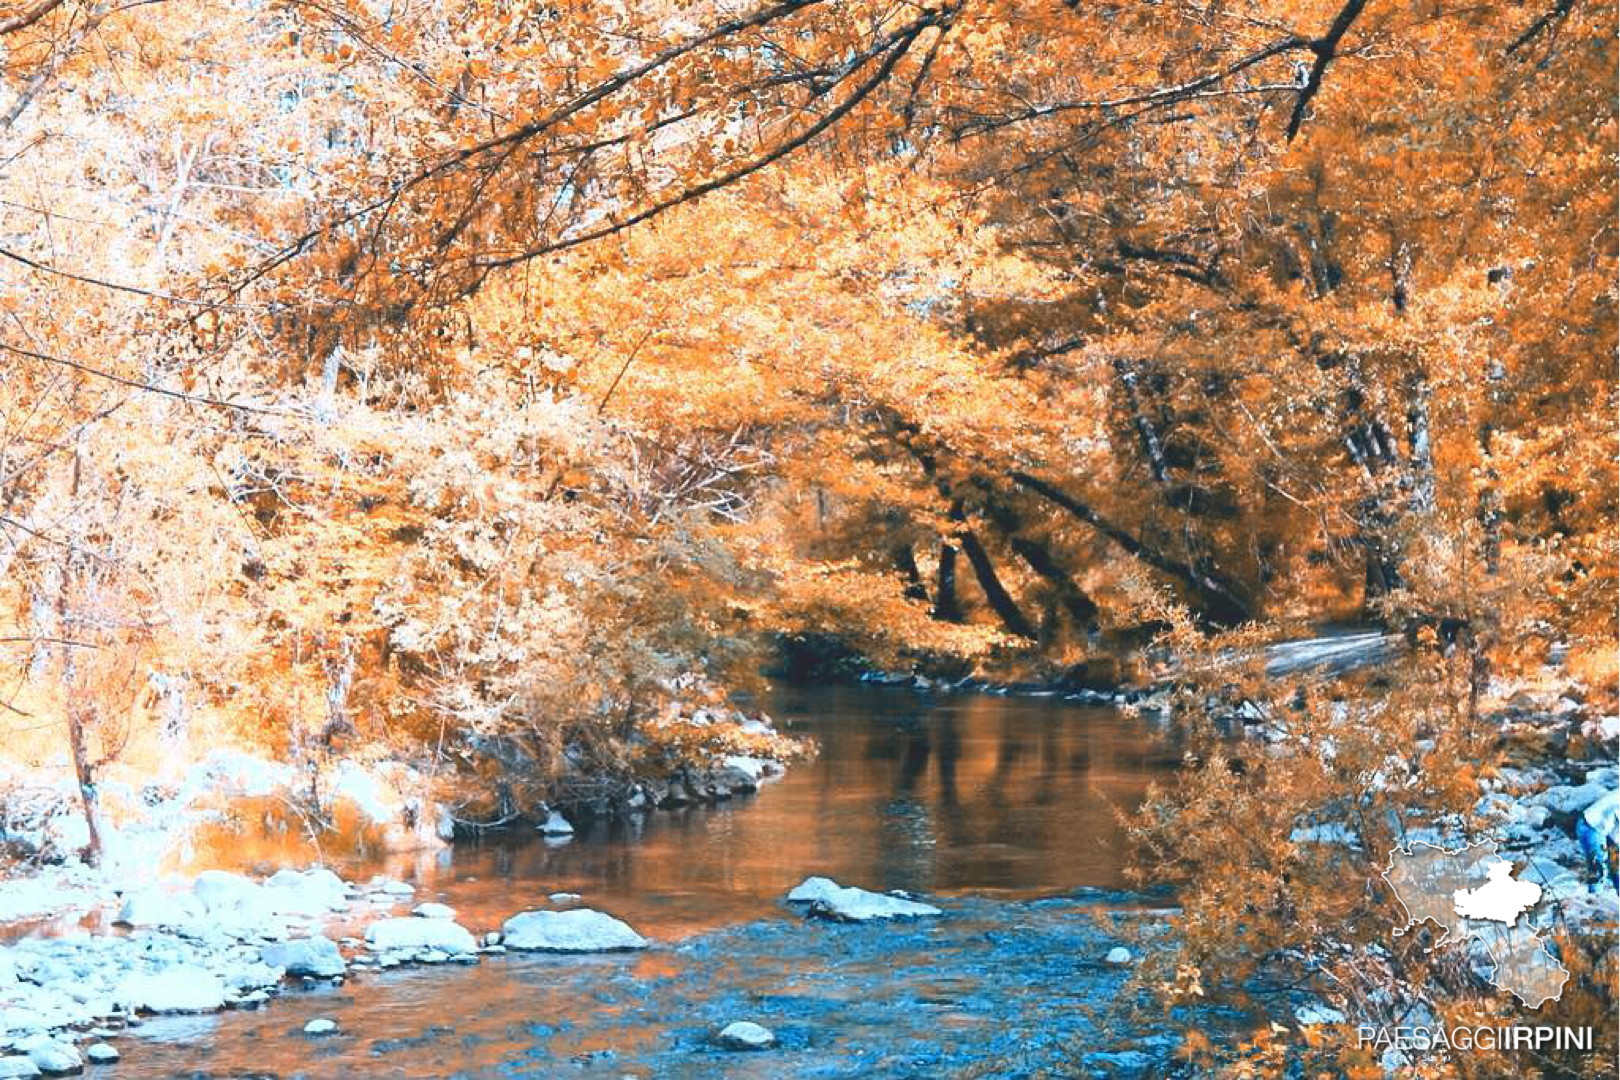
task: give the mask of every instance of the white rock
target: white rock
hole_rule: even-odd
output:
[[[40,1076],[41,1072],[38,1066],[29,1058],[25,1056],[0,1057],[0,1080],[20,1080],[20,1078],[31,1078]]]
[[[380,891],[390,896],[408,897],[414,895],[415,887],[403,881],[391,880],[380,885]]]
[[[69,1044],[52,1040],[46,1040],[27,1051],[28,1057],[45,1075],[66,1075],[82,1071],[84,1064],[82,1056],[76,1048]]]
[[[742,755],[731,755],[723,758],[722,764],[725,768],[734,769],[756,782],[769,773],[770,762],[766,760]]]
[[[567,952],[588,952],[639,949],[648,946],[648,941],[623,922],[602,912],[582,908],[565,911],[530,911],[517,914],[507,920],[503,927],[503,942],[510,949]]]
[[[122,978],[112,996],[128,1008],[160,1013],[177,1012],[207,1012],[222,1008],[225,1002],[225,988],[220,978],[206,969],[193,964],[180,963],[153,973],[135,973]]]
[[[550,810],[546,819],[538,828],[539,832],[547,836],[572,836],[576,830],[561,813],[555,810]]]
[[[321,915],[329,911],[343,911],[347,909],[347,886],[338,875],[325,867],[316,867],[306,871],[283,869],[271,876],[265,883],[272,904],[278,912],[289,914]]]
[[[1111,965],[1120,966],[1129,965],[1132,961],[1132,955],[1129,950],[1123,947],[1114,947],[1105,955],[1105,962]]]
[[[193,893],[212,916],[228,915],[244,921],[256,920],[277,914],[273,897],[264,886],[241,875],[219,870],[210,870],[199,874],[192,886]]]
[[[1294,843],[1309,843],[1340,844],[1348,846],[1359,846],[1357,835],[1351,828],[1341,823],[1322,823],[1306,826],[1299,826],[1292,830],[1289,840]]]
[[[477,946],[473,934],[452,920],[409,917],[396,917],[379,920],[366,927],[365,938],[371,949],[381,952],[434,949],[453,954],[472,952]]]
[[[425,902],[413,908],[412,914],[420,918],[443,919],[454,919],[456,914],[455,909],[445,904],[434,902]]]
[[[763,1050],[775,1045],[777,1040],[773,1032],[759,1024],[748,1021],[737,1021],[729,1024],[718,1033],[718,1041],[727,1048],[739,1050]]]
[[[835,881],[825,877],[812,876],[807,878],[787,894],[786,901],[794,903],[811,903],[825,898],[841,888]]]
[[[1345,1023],[1345,1015],[1339,1010],[1320,1004],[1301,1005],[1295,1009],[1295,1019],[1302,1026],[1327,1025],[1336,1025]]]
[[[263,964],[282,969],[289,975],[328,978],[344,975],[346,964],[337,945],[326,936],[317,935],[268,945],[260,951]]]
[[[1613,784],[1604,782],[1601,778],[1597,780],[1589,780],[1581,785],[1558,785],[1540,793],[1537,798],[1541,803],[1556,812],[1563,813],[1576,813],[1598,801],[1611,790]]]
[[[196,896],[188,893],[175,894],[156,891],[143,891],[125,897],[114,920],[115,924],[133,927],[174,927],[188,924],[204,918],[207,910]]]
[[[568,892],[554,892],[547,897],[549,901],[556,904],[570,904],[580,902],[581,898],[580,894]]]
[[[332,1034],[338,1031],[338,1025],[335,1021],[328,1018],[315,1018],[305,1024],[302,1030],[304,1034],[316,1036]]]
[[[87,1060],[94,1064],[108,1064],[118,1061],[120,1057],[118,1050],[110,1044],[103,1042],[97,1042],[86,1047],[84,1053]]]
[[[811,915],[838,921],[855,922],[940,916],[944,913],[935,906],[903,898],[856,888],[840,886],[826,878],[811,877],[789,893],[788,901],[798,903],[809,902]]]

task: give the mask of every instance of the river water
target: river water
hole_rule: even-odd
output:
[[[585,829],[566,843],[506,839],[385,867],[415,882],[418,899],[442,899],[475,933],[495,928],[512,912],[548,906],[551,892],[578,892],[585,905],[615,914],[658,943],[645,953],[593,957],[487,956],[481,964],[373,972],[337,986],[290,992],[260,1010],[150,1020],[121,1042],[120,1077],[818,1077],[1030,1076],[1067,1066],[1115,1042],[1096,1014],[1121,993],[1124,975],[1101,959],[1110,947],[1164,923],[1152,900],[1125,892],[1125,839],[1118,819],[1175,765],[1177,749],[1145,720],[1049,698],[917,695],[908,690],[842,685],[778,688],[763,704],[789,732],[815,740],[820,752],[756,794],[711,807],[653,814],[638,828],[622,823]],[[809,921],[781,904],[783,894],[810,873],[875,890],[902,889],[924,894],[946,909],[946,917],[901,925],[842,926]],[[711,1045],[715,1029],[740,1018],[773,1028],[782,1046],[764,1053],[728,1053]],[[314,1039],[299,1031],[315,1015],[336,1019],[343,1033]]]

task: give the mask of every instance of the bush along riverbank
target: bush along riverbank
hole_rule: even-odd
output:
[[[7,861],[0,875],[0,926],[115,908],[127,888],[172,870],[242,870],[250,865],[360,858],[408,860],[441,852],[459,837],[533,830],[557,842],[594,820],[643,816],[694,805],[709,805],[754,792],[811,748],[778,732],[770,717],[710,703],[691,706],[671,704],[625,740],[629,749],[611,770],[596,767],[585,748],[564,747],[561,766],[545,772],[519,739],[469,741],[434,760],[329,755],[314,766],[296,766],[245,748],[217,748],[164,779],[113,773],[96,786],[99,859],[93,865],[83,857],[91,831],[78,785],[66,769],[13,770],[0,775],[0,840]]]

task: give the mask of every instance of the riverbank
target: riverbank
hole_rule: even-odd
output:
[[[819,752],[770,780],[761,794],[632,817],[583,820],[573,836],[491,834],[381,865],[416,891],[387,912],[356,906],[362,925],[326,930],[345,954],[364,940],[364,919],[405,914],[420,901],[446,903],[476,939],[521,909],[561,910],[552,894],[575,893],[581,904],[619,917],[653,944],[637,953],[574,957],[480,956],[480,964],[352,968],[342,984],[292,982],[271,1008],[148,1017],[113,1043],[125,1051],[118,1074],[159,1078],[198,1073],[439,1077],[465,1067],[467,1075],[498,1075],[502,1059],[607,1076],[836,1075],[846,1050],[852,1062],[903,1062],[913,1051],[946,1063],[984,1061],[983,1024],[1006,1032],[1004,1046],[1033,1029],[1021,1011],[1039,1009],[1057,1025],[1039,1036],[1053,1060],[1080,1020],[1062,1009],[1064,964],[1100,981],[1093,1005],[1104,1006],[1129,969],[1104,963],[1116,946],[1142,955],[1135,928],[1165,901],[1122,892],[1124,843],[1116,821],[1177,758],[1129,716],[1047,700],[965,696],[940,701],[903,691],[849,686],[787,687],[761,701],[781,730],[817,743]],[[810,874],[875,891],[907,890],[944,912],[942,918],[908,926],[839,924],[807,919],[783,898]],[[781,1039],[781,1057],[726,1053],[707,1041],[722,1019],[761,1021]],[[1074,946],[1071,956],[1050,955],[1019,992],[1018,967],[1040,942],[1024,929],[1034,911]],[[150,931],[74,923],[43,928],[53,935],[124,937]],[[303,1024],[330,1015],[344,1033],[327,1039],[302,1035]],[[893,999],[844,1011],[870,979]],[[372,863],[338,871],[366,893],[375,892]],[[950,964],[950,978],[934,981],[928,969]],[[569,1058],[612,1051],[576,1067]],[[798,985],[771,984],[786,969]],[[888,1046],[881,1022],[899,1024]],[[936,950],[962,949],[960,963]]]
[[[1147,701],[1104,709],[1048,696],[829,685],[781,688],[765,703],[787,731],[816,740],[821,753],[772,781],[766,794],[615,818],[581,819],[572,834],[497,835],[395,857],[397,871],[347,870],[346,910],[322,925],[349,966],[342,984],[296,976],[271,1010],[146,1017],[118,1071],[145,1077],[262,1067],[323,1077],[368,1060],[381,1076],[429,1077],[463,1045],[496,1076],[499,1060],[569,1061],[588,1075],[907,1075],[905,1061],[996,1069],[996,1055],[1029,1042],[1031,1063],[1077,1062],[1094,1053],[1088,1071],[1119,1076],[1169,1060],[1175,1045],[1159,1027],[1096,1020],[1126,989],[1130,970],[1105,963],[1116,946],[1147,962],[1177,914],[1121,888],[1126,840],[1118,825],[1151,780],[1170,777],[1181,759],[1174,724]],[[419,902],[446,903],[478,946],[517,909],[560,910],[578,902],[621,918],[654,944],[632,956],[539,960],[478,954],[481,964],[364,964],[366,923],[407,914]],[[846,927],[809,922],[782,902],[788,890],[812,873],[875,890],[906,889],[945,913],[937,925]],[[1525,698],[1503,731],[1544,749],[1594,722],[1581,711],[1549,712]],[[777,1034],[781,1055],[758,1067],[713,1045],[710,1036],[734,1019],[760,1022]],[[1574,834],[1585,811],[1549,811],[1524,840],[1532,848]],[[1512,800],[1604,781],[1556,765]],[[1277,1004],[1280,1023],[1332,1017],[1332,1004],[1302,995]],[[112,926],[53,925],[50,932],[123,941],[156,930]],[[1570,885],[1595,897],[1593,864],[1564,861]],[[220,952],[223,983],[250,943],[234,940]],[[306,1037],[304,1022],[336,1019],[339,1034]],[[489,1023],[469,1015],[474,994],[498,1015]],[[837,1006],[873,987],[882,1005]],[[409,898],[388,891],[386,877],[415,887]],[[1068,1015],[1077,1003],[1097,1013],[1084,1024]],[[1339,836],[1300,836],[1297,843],[1334,843]],[[1050,934],[1030,934],[1032,920],[1052,922]],[[1572,805],[1584,796],[1560,791],[1551,801]],[[1212,1008],[1201,1020],[1217,1029],[1223,1013]],[[175,879],[172,892],[193,889],[193,879]],[[317,929],[294,919],[288,935]],[[1062,945],[1068,955],[1030,954]]]

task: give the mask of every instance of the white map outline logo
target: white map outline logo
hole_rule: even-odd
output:
[[[1405,922],[1393,928],[1397,937],[1428,921],[1444,931],[1426,951],[1478,939],[1492,960],[1491,985],[1513,994],[1526,1008],[1537,1009],[1547,1001],[1559,999],[1570,971],[1549,951],[1524,914],[1542,898],[1541,886],[1512,876],[1512,863],[1500,856],[1495,841],[1484,840],[1452,849],[1417,840],[1407,848],[1393,847],[1381,875],[1393,892],[1405,916]]]

